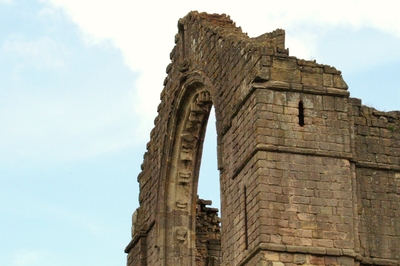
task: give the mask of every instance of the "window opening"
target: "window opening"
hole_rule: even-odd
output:
[[[247,206],[247,189],[245,185],[244,187],[244,216],[245,238],[245,248],[247,251],[248,247],[248,227]]]
[[[298,107],[298,117],[299,121],[298,123],[301,127],[304,126],[305,122],[304,124],[304,106],[302,101],[300,101]]]

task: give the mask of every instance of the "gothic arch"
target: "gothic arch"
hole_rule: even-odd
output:
[[[213,91],[213,87],[208,79],[203,76],[200,72],[189,73],[186,80],[181,84],[181,88],[176,103],[177,107],[170,121],[171,141],[165,144],[167,150],[170,154],[166,155],[166,159],[169,163],[166,165],[165,174],[160,180],[159,189],[158,219],[166,222],[158,225],[159,246],[163,254],[167,265],[195,265],[194,260],[196,255],[195,244],[195,227],[197,190],[202,150],[207,124],[211,108],[213,103],[210,91]]]

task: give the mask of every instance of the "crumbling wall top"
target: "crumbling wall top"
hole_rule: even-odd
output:
[[[251,45],[256,46],[263,46],[267,44],[278,47],[278,49],[282,51],[285,50],[285,31],[282,29],[277,29],[271,32],[263,34],[259,36],[254,38],[250,38],[247,33],[243,32],[241,27],[237,27],[235,22],[230,19],[230,17],[225,14],[216,14],[200,13],[196,11],[192,11],[185,17],[180,19],[178,23],[178,27],[181,31],[186,29],[185,25],[188,23],[192,23],[195,21],[199,22],[209,29],[213,30],[217,34],[224,38],[225,40],[229,40],[235,42],[240,42],[245,41]]]
[[[196,20],[200,22],[205,26],[221,33],[228,32],[237,34],[237,37],[248,38],[247,34],[242,32],[241,28],[236,26],[235,22],[232,21],[228,15],[224,14],[216,14],[200,13],[196,11],[192,11],[185,17],[180,19],[178,23],[178,28],[181,29],[181,27],[187,23],[194,22]]]

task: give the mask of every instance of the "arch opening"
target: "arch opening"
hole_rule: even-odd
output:
[[[219,173],[217,163],[217,149],[215,119],[214,107],[212,108],[210,113],[208,122],[206,128],[201,157],[201,162],[198,180],[198,189],[197,187],[198,197],[196,208],[196,266],[211,265],[219,265],[221,261],[221,219],[218,213],[220,209],[220,188]]]
[[[215,120],[215,112],[214,107],[212,107],[206,129],[205,138],[203,144],[203,151],[201,157],[201,161],[199,177],[198,188],[198,193],[200,197],[212,201],[211,207],[220,209],[220,190],[219,175],[217,159],[217,142]]]

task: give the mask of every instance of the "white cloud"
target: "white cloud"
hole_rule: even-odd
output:
[[[89,0],[85,1],[59,0],[45,0],[51,6],[64,10],[72,20],[80,27],[86,39],[89,44],[107,44],[111,43],[122,52],[125,62],[132,71],[139,72],[140,76],[135,85],[136,90],[135,109],[137,116],[142,118],[141,127],[145,133],[150,131],[155,112],[165,75],[165,68],[169,62],[169,53],[173,46],[173,39],[176,32],[177,20],[192,10],[205,11],[209,13],[226,13],[246,32],[253,37],[278,28],[283,28],[291,34],[287,36],[287,45],[290,49],[291,55],[306,59],[315,59],[318,40],[324,34],[334,27],[343,27],[357,29],[368,27],[378,29],[400,37],[400,22],[392,1],[358,1],[340,0],[328,5],[324,2],[316,0],[267,2],[263,1],[210,1],[150,1],[138,3],[124,0],[102,1]]]
[[[49,37],[43,37],[33,40],[28,40],[23,36],[19,35],[15,35],[9,37],[2,45],[0,51],[5,55],[9,56],[13,58],[19,58],[23,65],[19,67],[32,66],[38,69],[44,69],[48,68],[52,69],[56,68],[63,68],[65,65],[64,58],[67,54],[65,47],[61,44]]]

